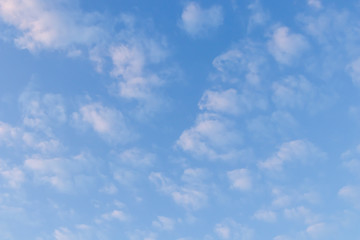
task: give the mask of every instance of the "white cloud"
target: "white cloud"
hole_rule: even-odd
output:
[[[128,239],[131,240],[156,240],[158,235],[152,232],[137,230],[134,231],[128,234]]]
[[[295,141],[286,142],[281,145],[279,151],[271,157],[266,160],[259,163],[259,167],[265,169],[278,171],[282,170],[284,164],[290,162],[298,161],[302,163],[310,163],[313,161],[317,161],[324,159],[325,155],[319,150],[310,142],[305,140],[293,140]]]
[[[288,107],[292,108],[297,107],[302,107],[308,105],[312,106],[315,102],[316,92],[314,86],[306,79],[303,76],[295,77],[290,76],[280,81],[277,81],[272,84],[273,94],[272,99],[278,106],[283,107]]]
[[[254,0],[250,5],[249,3],[248,8],[251,12],[251,15],[249,19],[248,28],[248,30],[250,30],[256,26],[265,24],[269,19],[269,15],[264,11],[261,5],[259,0]]]
[[[156,221],[155,219],[152,223],[153,226],[159,228],[159,229],[169,231],[174,229],[175,221],[173,219],[166,217],[162,216],[158,216]]]
[[[279,63],[284,64],[290,65],[296,57],[300,56],[302,52],[308,48],[309,46],[304,36],[300,34],[291,33],[288,27],[280,26],[275,29],[271,38],[268,43],[268,49],[270,52]]]
[[[126,186],[130,186],[134,184],[134,183],[138,178],[138,173],[132,170],[121,168],[117,168],[112,171],[114,171],[113,176],[115,180],[121,184]]]
[[[254,213],[254,218],[261,221],[270,222],[275,222],[277,220],[277,216],[276,213],[270,210],[259,210]]]
[[[129,220],[129,216],[124,213],[123,211],[119,210],[113,210],[112,212],[103,214],[102,217],[104,219],[109,221],[112,220],[118,220],[122,222],[127,221]]]
[[[24,132],[22,138],[23,141],[27,146],[37,150],[39,150],[43,153],[57,152],[58,151],[62,148],[62,145],[59,140],[52,138],[46,138],[44,139],[35,134],[27,132]]]
[[[28,170],[33,173],[35,181],[42,183],[47,183],[54,187],[58,190],[64,192],[70,192],[79,189],[87,188],[91,181],[91,177],[94,177],[94,173],[90,173],[93,166],[90,164],[92,160],[90,155],[82,154],[77,155],[70,158],[63,158],[59,157],[51,158],[44,158],[44,157],[35,155],[27,158],[24,162],[24,167]]]
[[[207,202],[208,198],[206,194],[202,184],[189,184],[191,185],[185,184],[184,186],[178,185],[174,183],[169,178],[165,177],[160,173],[152,172],[149,177],[149,180],[155,184],[159,190],[168,195],[172,197],[175,202],[179,205],[185,207],[183,208],[195,210],[202,208]]]
[[[266,109],[266,101],[262,98],[248,91],[243,91],[241,94],[237,92],[237,90],[232,88],[227,90],[221,91],[215,91],[207,90],[203,95],[199,103],[199,110],[206,110],[221,113],[236,115],[249,111],[255,108]]]
[[[275,237],[274,236],[273,240],[293,240],[289,237],[284,235],[279,235]]]
[[[189,188],[185,187],[182,187],[177,190],[171,193],[172,196],[175,202],[180,205],[186,208],[197,209],[199,209],[203,207],[207,202],[207,195],[201,191],[199,190]]]
[[[338,195],[342,198],[354,205],[354,207],[359,208],[360,208],[360,187],[356,186],[348,185],[343,187],[338,191]]]
[[[6,123],[0,121],[0,145],[3,144],[8,145],[6,146],[11,146],[13,145],[15,140],[21,135],[21,131],[19,128],[13,127],[10,125]]]
[[[116,109],[104,106],[100,103],[89,103],[91,104],[84,105],[80,107],[79,112],[73,113],[73,118],[79,125],[86,124],[92,127],[94,131],[107,140],[111,142],[115,142],[124,143],[131,141],[133,137],[126,124],[125,119],[122,113]]]
[[[284,216],[288,219],[297,220],[302,220],[307,224],[313,224],[319,221],[319,216],[318,216],[311,212],[311,210],[302,206],[298,206],[300,207],[292,208],[288,208],[284,210]]]
[[[58,140],[51,137],[43,137],[38,134],[24,131],[23,129],[18,127],[14,127],[6,123],[0,122],[0,145],[5,145],[9,147],[22,146],[33,148],[31,149],[39,150],[44,153],[55,152],[62,148],[62,144]]]
[[[322,8],[322,4],[320,0],[307,0],[308,5],[317,9],[321,9]]]
[[[355,60],[348,65],[347,65],[346,69],[347,73],[351,76],[352,80],[355,85],[360,86],[360,58],[359,58]]]
[[[243,153],[237,149],[242,141],[240,135],[233,127],[233,123],[215,114],[204,113],[198,116],[195,125],[191,128],[184,131],[177,141],[177,145],[182,149],[195,155],[195,156],[208,158],[210,160],[214,160],[218,159],[225,160],[231,160],[238,157]]]
[[[207,9],[203,9],[200,5],[194,2],[189,2],[185,7],[182,13],[180,27],[186,31],[190,36],[195,37],[201,36],[205,34],[210,30],[219,27],[223,22],[223,15],[221,6],[214,5]]]
[[[245,42],[238,47],[235,47],[225,52],[214,58],[212,65],[220,72],[211,77],[219,77],[222,81],[229,82],[243,82],[244,78],[249,83],[256,86],[260,83],[261,77],[260,78],[262,67],[264,60],[263,53],[259,51],[259,47],[255,44],[251,42]]]
[[[220,223],[216,224],[215,228],[214,230],[220,239],[231,240],[249,240],[253,239],[254,234],[253,230],[243,225],[238,223],[231,219],[227,219]]]
[[[147,153],[147,152],[138,148],[131,148],[122,152],[118,155],[118,159],[123,163],[134,167],[144,167],[152,165],[155,160],[155,155],[151,153]]]
[[[152,112],[160,106],[164,104],[159,94],[156,94],[156,89],[164,84],[162,69],[156,72],[152,71],[152,67],[162,62],[168,56],[166,42],[163,38],[159,37],[157,38],[144,33],[137,35],[133,33],[141,31],[130,26],[129,25],[127,31],[124,30],[121,43],[114,44],[108,49],[113,65],[112,76],[118,79],[117,85],[113,91],[115,94],[123,98],[131,100],[135,100],[141,103],[140,110],[144,112]]]
[[[242,168],[244,169],[238,169],[227,172],[227,175],[231,184],[231,188],[243,191],[251,190],[252,188],[252,182],[251,175],[249,170]]]
[[[256,118],[248,120],[247,127],[250,132],[252,137],[256,138],[256,140],[263,140],[267,141],[270,139],[275,139],[279,137],[290,136],[296,131],[298,123],[295,119],[290,113],[282,111],[276,111],[267,116],[257,116]]]
[[[9,167],[7,163],[3,160],[0,159],[0,176],[7,181],[7,186],[11,187],[12,188],[18,188],[25,180],[25,175],[21,169],[22,168],[16,167],[18,166],[13,167]]]
[[[69,229],[62,227],[63,228],[56,229],[54,232],[54,236],[56,240],[74,240],[79,239],[76,235],[69,230]]]
[[[185,169],[183,174],[181,178],[182,181],[189,185],[196,186],[201,186],[203,182],[207,177],[208,179],[209,174],[207,171],[207,170],[199,168],[188,168],[186,169]]]
[[[69,1],[54,1],[51,3],[40,0],[5,0],[0,2],[0,16],[6,23],[13,26],[19,30],[20,34],[15,40],[16,44],[21,48],[25,48],[31,51],[44,48],[47,49],[65,49],[77,44],[89,44],[95,41],[100,36],[101,30],[97,26],[92,23],[95,15],[85,14],[78,11],[69,11],[66,5]]]
[[[307,227],[306,232],[313,238],[317,239],[324,236],[327,232],[327,228],[325,223],[321,222],[320,223],[316,223],[311,225]],[[321,239],[323,239],[322,237]]]
[[[66,110],[64,105],[62,96],[58,94],[52,94],[50,93],[42,95],[40,93],[28,91],[24,91],[21,95],[19,99],[21,106],[23,114],[23,124],[32,128],[42,130],[48,135],[52,134],[51,130],[51,126],[55,124],[59,124],[64,123],[67,119]]]

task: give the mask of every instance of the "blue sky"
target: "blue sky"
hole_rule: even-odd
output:
[[[360,1],[282,0],[275,1],[225,0],[221,1],[107,0],[102,1],[66,0],[0,0],[0,239],[69,240],[170,240],[248,240],[359,239],[360,203],[360,94]]]

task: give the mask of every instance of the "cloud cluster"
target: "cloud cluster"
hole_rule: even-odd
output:
[[[49,2],[41,0],[5,0],[0,2],[0,17],[7,23],[13,26],[19,30],[20,36],[15,37],[15,43],[21,48],[25,48],[34,51],[40,49],[65,49],[78,44],[83,44],[87,45],[93,43],[97,39],[101,32],[100,28],[94,24],[95,16],[90,14],[86,14],[79,11],[71,11],[63,5],[63,1],[54,1],[50,4]]]

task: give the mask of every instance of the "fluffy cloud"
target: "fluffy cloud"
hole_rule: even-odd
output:
[[[66,7],[67,1],[56,1],[51,3],[40,0],[5,0],[0,2],[0,16],[6,23],[13,26],[19,30],[20,34],[15,40],[16,44],[21,48],[25,48],[31,50],[35,50],[43,48],[48,49],[64,49],[77,44],[90,44],[96,40],[100,34],[101,30],[93,23],[94,16],[76,11],[71,11]]]
[[[231,184],[231,188],[243,191],[250,190],[252,187],[252,181],[250,172],[246,169],[238,169],[234,170],[227,172],[227,175]]]
[[[266,160],[261,162],[258,164],[260,168],[277,171],[282,170],[284,163],[290,162],[299,161],[303,163],[308,163],[312,161],[318,161],[324,159],[325,155],[312,144],[312,143],[305,140],[293,140],[295,141],[286,142],[281,145],[279,151],[271,157]]]
[[[122,222],[127,221],[129,220],[129,216],[126,215],[123,211],[119,210],[113,210],[112,212],[103,214],[102,217],[104,219],[109,221],[112,220],[117,220]]]
[[[174,183],[169,178],[165,177],[160,173],[152,172],[149,177],[149,180],[155,184],[159,191],[161,191],[166,194],[171,196],[175,202],[179,205],[185,207],[183,208],[195,210],[202,208],[207,202],[208,197],[207,196],[204,188],[203,190],[202,184],[198,185],[190,184],[186,184],[182,186]],[[188,174],[185,171],[184,175]],[[186,179],[186,177],[183,178]]]
[[[8,146],[9,146],[13,145],[15,140],[20,136],[21,132],[21,131],[19,128],[13,127],[10,125],[6,123],[0,121],[0,145],[4,144]]]
[[[154,30],[148,32],[136,27],[137,23],[131,16],[123,15],[121,18],[125,26],[124,30],[119,33],[119,40],[111,45],[107,51],[114,66],[110,74],[118,80],[114,93],[125,99],[134,100],[138,101],[140,110],[145,113],[152,112],[165,103],[163,103],[159,94],[156,94],[156,89],[164,84],[167,77],[163,74],[163,70],[151,71],[155,67],[159,69],[158,66],[165,60],[168,54],[167,45],[165,38],[156,34]],[[102,62],[101,58],[96,60]]]
[[[215,159],[228,160],[235,159],[241,155],[241,151],[236,148],[241,144],[241,137],[233,127],[233,123],[230,121],[223,118],[216,114],[203,113],[199,115],[194,126],[182,133],[177,142],[178,146],[185,151],[189,152],[199,157],[204,157],[210,160],[217,160]]]
[[[201,36],[207,33],[211,29],[217,28],[223,23],[223,19],[222,8],[219,6],[213,6],[207,9],[203,9],[200,5],[194,2],[189,2],[185,7],[182,13],[180,27],[186,31],[190,36],[195,37]]]
[[[295,58],[299,56],[302,52],[308,48],[308,44],[304,36],[300,34],[291,33],[288,27],[280,26],[275,29],[271,38],[268,43],[268,48],[270,52],[279,63],[283,64],[290,65]]]
[[[220,223],[216,224],[214,231],[218,236],[220,239],[229,240],[249,240],[253,239],[254,234],[253,230],[243,225],[238,223],[231,219],[227,219]]]
[[[0,159],[0,175],[7,183],[6,185],[13,188],[18,188],[25,180],[25,175],[21,169],[21,168],[14,166],[16,167],[9,167],[7,163],[3,160]]]
[[[276,213],[270,210],[259,210],[254,213],[254,218],[261,221],[270,222],[275,222],[277,220],[277,216]]]
[[[264,59],[263,54],[255,44],[251,42],[244,42],[241,46],[233,48],[221,54],[215,58],[212,63],[214,67],[218,72],[218,73],[211,77],[219,77],[222,81],[229,82],[241,82],[246,78],[247,82],[253,85],[258,85],[261,79],[260,76],[262,71],[260,71],[262,64],[263,66]]]
[[[174,227],[175,221],[173,219],[166,217],[162,216],[158,216],[157,219],[158,220],[153,221],[152,224],[153,226],[163,230],[169,231],[174,229]]]
[[[207,90],[203,95],[199,103],[200,110],[206,110],[220,113],[224,113],[228,114],[237,115],[244,112],[252,110],[254,108],[259,108],[263,109],[266,108],[266,102],[263,98],[259,98],[254,94],[250,93],[252,92],[244,91],[242,94],[238,93],[236,89],[230,89],[222,91],[215,91]]]
[[[24,163],[24,167],[31,172],[34,176],[34,180],[41,183],[45,183],[49,184],[58,190],[62,192],[70,192],[76,189],[82,189],[87,187],[91,181],[91,177],[94,177],[94,175],[90,176],[92,167],[90,163],[92,162],[91,157],[86,154],[80,154],[69,158],[63,158],[59,157],[55,158],[45,158],[41,156],[37,156],[35,155],[26,159]]]
[[[351,185],[348,185],[343,187],[338,191],[338,195],[342,198],[351,203],[357,208],[360,208],[360,187]]]
[[[311,225],[307,227],[306,232],[307,233],[313,238],[318,239],[323,239],[323,238],[328,231],[326,224],[322,222],[318,223],[316,223]]]
[[[311,210],[306,208],[302,206],[298,206],[300,207],[292,208],[288,208],[284,210],[284,216],[289,219],[295,220],[300,219],[298,220],[302,220],[307,224],[313,224],[319,221],[319,216],[318,216],[311,212]]]
[[[107,140],[111,142],[115,142],[124,143],[128,142],[134,137],[129,130],[124,117],[122,113],[116,109],[103,106],[101,103],[90,103],[80,107],[79,112],[73,113],[73,117],[76,123],[88,125],[92,127],[94,131]]]

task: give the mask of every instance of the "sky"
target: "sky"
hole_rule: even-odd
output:
[[[253,240],[360,239],[360,0],[319,0],[196,0],[192,1],[144,0],[0,0],[0,240]]]

